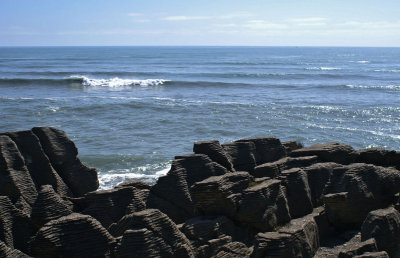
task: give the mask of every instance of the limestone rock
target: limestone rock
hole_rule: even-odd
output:
[[[158,210],[154,209],[148,209],[124,216],[118,223],[114,224],[110,227],[110,231],[115,237],[123,235],[121,245],[117,249],[117,253],[126,253],[126,250],[132,246],[138,247],[136,252],[133,248],[129,249],[134,253],[130,254],[134,257],[138,257],[145,252],[153,252],[149,250],[155,242],[157,246],[154,252],[155,256],[160,255],[163,257],[171,257],[176,256],[193,257],[194,255],[190,242],[182,232],[178,228],[175,223],[164,214]]]
[[[36,235],[31,244],[31,254],[36,257],[111,257],[115,241],[113,237],[103,228],[99,222],[90,216],[73,213],[73,214],[51,221],[43,226]]]
[[[362,225],[361,230],[361,235],[363,240],[371,238],[375,238],[378,250],[382,251],[386,251],[390,257],[400,257],[400,214],[395,208],[389,207],[390,208],[376,210],[370,212]]]
[[[191,187],[195,183],[205,179],[211,176],[216,176],[226,174],[228,171],[222,166],[217,163],[212,161],[207,155],[201,154],[190,154],[184,155],[176,156],[174,161],[172,162],[171,171],[175,170],[184,169],[186,172],[186,180],[189,187]]]
[[[252,173],[254,168],[257,164],[255,154],[256,156],[256,145],[252,142],[234,142],[222,144],[223,149],[231,156],[232,163],[236,171],[246,171]]]
[[[78,155],[78,151],[74,143],[66,136],[65,132],[53,127],[34,127],[32,130],[34,134],[38,137],[45,153],[48,157],[51,163],[54,168],[71,190],[74,196],[81,196],[88,192],[96,190],[98,188],[99,184],[97,176],[97,169],[84,166],[77,156]],[[83,185],[82,182],[86,182]]]
[[[326,162],[334,162],[342,164],[348,164],[354,161],[355,159],[354,149],[351,146],[339,143],[328,143],[324,144],[317,144],[307,147],[300,149],[295,150],[291,152],[291,156],[293,157],[306,156],[310,156],[314,155],[318,156],[321,161]]]
[[[296,243],[301,246],[302,257],[312,257],[316,252],[320,245],[318,228],[317,224],[314,219],[313,215],[308,215],[301,218],[291,220],[289,223],[280,229],[279,228],[279,233],[290,234]]]
[[[380,252],[366,252],[363,254],[354,256],[354,258],[389,258],[388,254],[386,253],[388,252],[382,251]]]
[[[298,258],[303,257],[302,252],[302,247],[301,243],[295,240],[290,234],[275,232],[267,232],[265,233],[258,233],[255,238],[255,244],[253,254],[252,256],[256,258],[271,257],[287,258],[291,258],[298,257]],[[305,256],[308,257],[313,257],[311,256]]]
[[[203,154],[207,155],[210,159],[224,167],[229,171],[234,171],[234,169],[233,165],[231,161],[231,158],[222,147],[219,142],[220,141],[202,141],[200,142],[195,142],[194,145],[193,149],[194,153],[199,154]]]
[[[146,189],[150,190],[151,186],[147,184],[146,183],[139,180],[129,180],[131,181],[127,181],[119,184],[114,188],[132,187],[136,187],[135,188],[143,190]]]
[[[244,190],[236,214],[233,214],[234,219],[239,222],[249,226],[256,232],[273,230],[276,227],[289,221],[290,217],[289,210],[286,197],[281,186],[281,182],[278,180],[274,180],[270,179],[250,187]]]
[[[17,249],[13,249],[7,246],[4,242],[0,241],[0,257],[13,258],[27,258],[31,257],[22,252]]]
[[[389,167],[395,167],[400,170],[400,152],[397,152],[393,150],[388,150],[377,148],[372,148],[368,149],[356,150],[357,157],[356,162],[363,163],[373,164],[375,165]]]
[[[193,185],[191,191],[196,201],[196,207],[200,214],[205,215],[216,216],[220,215],[227,216],[231,218],[235,217],[236,211],[238,207],[238,204],[241,198],[241,192],[248,187],[253,178],[248,172],[238,172],[236,173],[229,173],[222,176],[218,176],[210,177]]]
[[[3,241],[8,247],[18,249],[24,252],[28,251],[27,250],[27,243],[34,232],[29,216],[14,207],[10,200],[7,196],[0,196],[0,241]]]
[[[250,142],[254,143],[256,149],[255,156],[257,165],[278,160],[286,156],[286,153],[285,148],[281,143],[279,139],[272,137],[264,137],[260,138],[250,138],[242,139],[235,142]]]
[[[85,196],[85,206],[81,213],[89,215],[96,219],[107,229],[112,223],[116,222],[120,219],[125,215],[134,212],[142,210],[146,208],[145,198],[142,191],[133,187],[125,187],[121,188],[117,188],[110,190],[105,190],[87,193]]]
[[[60,197],[54,190],[51,185],[45,185],[41,187],[38,196],[32,208],[31,218],[33,223],[39,228],[48,222],[52,220],[57,219],[61,217],[69,215],[72,213],[72,209],[67,205],[64,202]]]
[[[239,230],[230,219],[224,216],[214,217],[197,217],[187,220],[182,227],[181,231],[191,240],[199,245],[206,244],[206,242],[212,239],[216,239],[225,236],[230,236],[234,238],[237,234]]]
[[[238,257],[245,258],[249,258],[252,252],[246,245],[240,242],[231,242],[224,245],[220,248],[218,253],[214,256],[211,257],[220,258],[234,258]]]
[[[209,157],[203,154],[193,154],[189,155],[176,156],[174,161],[172,163],[171,169],[166,176],[160,177],[155,185],[151,189],[151,193],[149,197],[148,207],[159,209],[170,217],[177,223],[181,223],[195,215],[195,210],[191,194],[189,189],[194,183],[205,179],[212,176],[227,174],[227,170],[217,163],[212,161]],[[172,184],[174,187],[170,188]]]
[[[286,157],[274,162],[265,163],[255,167],[254,172],[251,174],[256,177],[269,177],[274,178],[280,175],[282,171],[287,170],[293,168],[300,168],[309,166],[313,164],[317,161],[318,157],[316,156],[307,156],[303,157]]]
[[[45,185],[52,185],[53,189],[61,196],[72,196],[71,191],[54,169],[51,164],[43,149],[37,136],[30,130],[25,131],[9,132],[5,134],[10,137],[16,144],[18,148],[24,159],[26,165],[31,176],[37,187],[38,192],[40,190],[40,186]]]
[[[25,164],[24,160],[17,147],[10,137],[4,135],[0,135],[0,195],[8,196],[14,204],[21,196],[31,207],[36,199],[37,194],[36,189],[28,170]]]
[[[290,212],[291,218],[297,218],[305,215],[311,213],[313,209],[313,205],[311,199],[311,194],[308,182],[307,174],[302,170],[298,168],[294,168],[292,169],[283,171],[281,177],[284,183],[286,190],[286,195]]]
[[[290,141],[286,142],[282,142],[282,146],[283,145],[285,149],[287,154],[289,155],[292,151],[303,148],[304,146],[300,143],[296,141]]]
[[[317,163],[302,169],[306,172],[311,195],[311,199],[314,207],[323,206],[323,196],[328,193],[327,187],[330,182],[331,177],[334,169],[343,167],[342,165],[332,162],[327,163]]]
[[[317,224],[314,220],[312,214],[304,217],[292,220],[286,225],[276,232],[259,233],[256,235],[253,256],[256,257],[280,257],[284,258],[297,257],[313,257],[319,247],[319,237]]]
[[[180,223],[193,216],[194,214],[194,207],[187,180],[187,170],[180,168],[178,169],[174,169],[169,171],[167,175],[160,177],[155,185],[151,189],[151,194],[149,197],[149,201],[148,206],[152,208],[157,208],[169,215],[175,222]],[[173,205],[163,205],[159,202],[158,198],[160,198],[172,204]]]
[[[120,242],[116,248],[116,257],[132,257],[136,258],[149,257],[170,257],[173,253],[172,248],[165,243],[162,238],[158,237],[150,230],[146,228],[141,228],[143,229],[126,230],[123,235]]]
[[[371,238],[356,245],[353,245],[340,252],[338,258],[351,258],[357,255],[361,255],[367,252],[374,252],[378,251],[377,248],[376,244],[375,239]]]
[[[395,169],[359,163],[355,163],[344,167],[334,169],[329,184],[326,189],[327,192],[334,193],[347,193],[346,195],[342,194],[341,198],[334,200],[336,207],[332,206],[333,202],[331,202],[333,196],[331,195],[326,199],[327,211],[329,216],[330,211],[336,209],[338,214],[340,214],[340,219],[343,223],[342,227],[351,227],[355,228],[360,227],[368,213],[373,210],[386,207],[393,203],[395,196],[399,191],[400,181],[400,173]]]

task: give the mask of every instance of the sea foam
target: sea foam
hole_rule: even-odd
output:
[[[116,77],[107,79],[99,79],[91,78],[84,76],[74,76],[70,78],[80,78],[82,79],[82,83],[84,86],[101,87],[107,87],[114,88],[132,86],[142,86],[140,87],[154,86],[161,85],[170,80],[160,79],[141,79],[143,80],[135,79],[125,79]]]
[[[324,71],[337,70],[341,70],[341,68],[337,67],[310,67],[305,69],[310,70],[319,70]]]

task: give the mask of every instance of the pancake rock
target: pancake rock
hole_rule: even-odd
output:
[[[75,145],[64,132],[53,127],[36,127],[31,130],[0,133],[0,257],[244,257],[400,257],[400,213],[396,209],[400,207],[400,156],[398,151],[375,149],[354,150],[351,146],[339,143],[318,144],[306,147],[296,142],[283,142],[273,137],[241,139],[233,142],[221,144],[217,141],[202,141],[194,143],[192,154],[178,155],[172,160],[170,171],[151,185],[138,181],[124,182],[109,190],[97,190],[99,184],[96,169],[85,166],[78,157],[78,151]]]

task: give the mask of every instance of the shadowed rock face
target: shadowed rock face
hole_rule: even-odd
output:
[[[242,139],[235,142],[250,142],[254,143],[255,147],[255,151],[256,165],[261,164],[278,160],[286,156],[286,153],[285,148],[281,143],[279,139],[272,137],[267,137],[263,138],[252,138]]]
[[[31,257],[27,255],[26,254],[16,249],[13,249],[7,246],[4,242],[0,241],[0,257],[14,257],[23,258],[27,258]]]
[[[85,207],[82,211],[83,215],[84,214],[90,215],[99,221],[104,227],[108,228],[112,223],[117,221],[127,214],[145,209],[146,205],[144,201],[145,199],[143,192],[133,187],[124,187],[122,188],[117,188],[110,190],[106,190],[94,192],[89,193],[85,195],[84,199]]]
[[[167,175],[159,178],[154,186],[138,181],[125,182],[110,190],[94,191],[98,188],[97,171],[83,165],[77,157],[78,152],[74,144],[63,131],[49,127],[37,127],[26,131],[0,133],[0,257],[232,257],[400,257],[400,213],[391,206],[399,207],[400,179],[398,152],[378,149],[356,150],[347,145],[336,143],[321,144],[303,148],[296,143],[282,143],[273,137],[244,139],[222,145],[217,141],[196,142],[194,146],[194,154],[176,156]]]
[[[355,151],[351,146],[339,143],[328,143],[326,144],[317,144],[307,147],[295,150],[291,152],[291,156],[293,157],[306,156],[310,156],[314,155],[318,156],[321,161],[328,162],[335,162],[341,164],[349,164],[355,161],[356,156]]]
[[[89,216],[74,213],[70,215],[54,220],[46,224],[38,231],[31,244],[31,252],[33,256],[42,257],[110,257],[112,252],[115,240],[101,225],[98,221]]]
[[[8,247],[18,249],[25,251],[27,250],[27,243],[30,237],[34,232],[32,224],[28,215],[15,208],[15,207],[7,196],[0,196],[0,241],[4,242]]]
[[[175,223],[164,214],[158,210],[154,209],[148,209],[125,216],[119,221],[110,227],[110,232],[115,236],[122,236],[122,240],[120,245],[117,249],[117,253],[123,256],[124,254],[128,255],[127,250],[129,248],[129,255],[135,257],[139,257],[144,254],[153,256],[172,257],[177,256],[190,257],[194,256],[190,242],[182,232],[180,232]],[[135,249],[131,248],[134,246],[138,248]]]
[[[16,202],[21,197],[31,206],[34,202],[36,198],[37,194],[35,186],[27,168],[25,164],[24,160],[17,147],[15,143],[8,136],[0,136],[0,194],[6,196],[10,198],[12,202]]]
[[[32,208],[31,218],[33,223],[38,228],[39,228],[48,222],[59,218],[64,216],[71,215],[72,211],[71,207],[67,205],[53,189],[51,185],[44,185],[39,192],[38,196]]]
[[[223,149],[226,151],[231,158],[233,166],[236,171],[246,171],[252,173],[256,164],[257,166],[256,159],[256,145],[252,142],[235,142],[231,143],[222,144]]]
[[[391,207],[389,208],[376,210],[369,213],[363,224],[361,228],[362,239],[375,238],[378,249],[381,250],[386,251],[390,257],[400,257],[400,213],[396,210]]]
[[[33,180],[34,181],[38,191],[39,191],[41,185],[51,185],[58,194],[62,196],[72,196],[71,191],[54,169],[44,151],[38,138],[31,130],[24,131],[12,132],[5,134],[8,136],[15,142],[18,148],[24,159],[26,165]]]
[[[210,159],[224,167],[229,171],[234,171],[234,168],[232,163],[231,158],[227,152],[223,149],[219,142],[220,141],[201,141],[203,142],[198,142],[194,143],[193,152],[197,154],[203,154],[207,155]]]
[[[44,151],[48,157],[51,163],[57,172],[70,188],[75,196],[81,196],[88,192],[97,190],[99,184],[97,176],[97,170],[94,168],[90,168],[82,164],[80,160],[77,157],[78,151],[74,143],[66,136],[65,132],[52,127],[36,127],[31,130],[39,139]],[[86,182],[83,185],[82,182]]]
[[[190,155],[186,155],[176,156],[174,161],[172,163],[171,169],[166,176],[160,177],[156,184],[151,188],[149,197],[148,206],[150,208],[157,208],[169,215],[176,223],[181,223],[193,216],[195,216],[195,207],[190,189],[190,188],[194,183],[213,176],[226,174],[228,171],[223,167],[217,163],[212,161],[209,157],[203,154],[192,154]]]

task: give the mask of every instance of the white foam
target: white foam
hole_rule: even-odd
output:
[[[354,85],[348,84],[350,85],[345,85],[346,87],[354,89],[358,88],[361,89],[379,89],[396,90],[400,90],[400,85],[374,85],[370,86],[364,85]]]
[[[362,63],[362,64],[366,63],[370,63],[370,61],[362,60],[361,61],[357,61],[357,63]]]
[[[341,68],[335,67],[310,67],[305,69],[310,70],[320,70],[324,71],[337,70],[341,70]]]
[[[155,182],[159,177],[167,174],[171,167],[169,165],[165,168],[157,171],[151,174],[145,174],[146,171],[154,169],[154,165],[145,165],[147,166],[142,166],[134,168],[126,169],[118,169],[101,173],[99,173],[100,190],[105,190],[110,189],[121,183],[131,180],[137,179],[142,180],[146,182]]]
[[[124,79],[116,77],[107,79],[99,79],[91,78],[84,76],[73,76],[70,78],[80,78],[82,79],[82,83],[84,86],[101,87],[107,87],[114,88],[132,86],[142,86],[140,87],[154,86],[161,85],[170,80],[160,79],[145,79],[141,80],[135,79]]]
[[[400,73],[400,69],[376,69],[378,70],[374,70],[374,72],[387,72]]]

